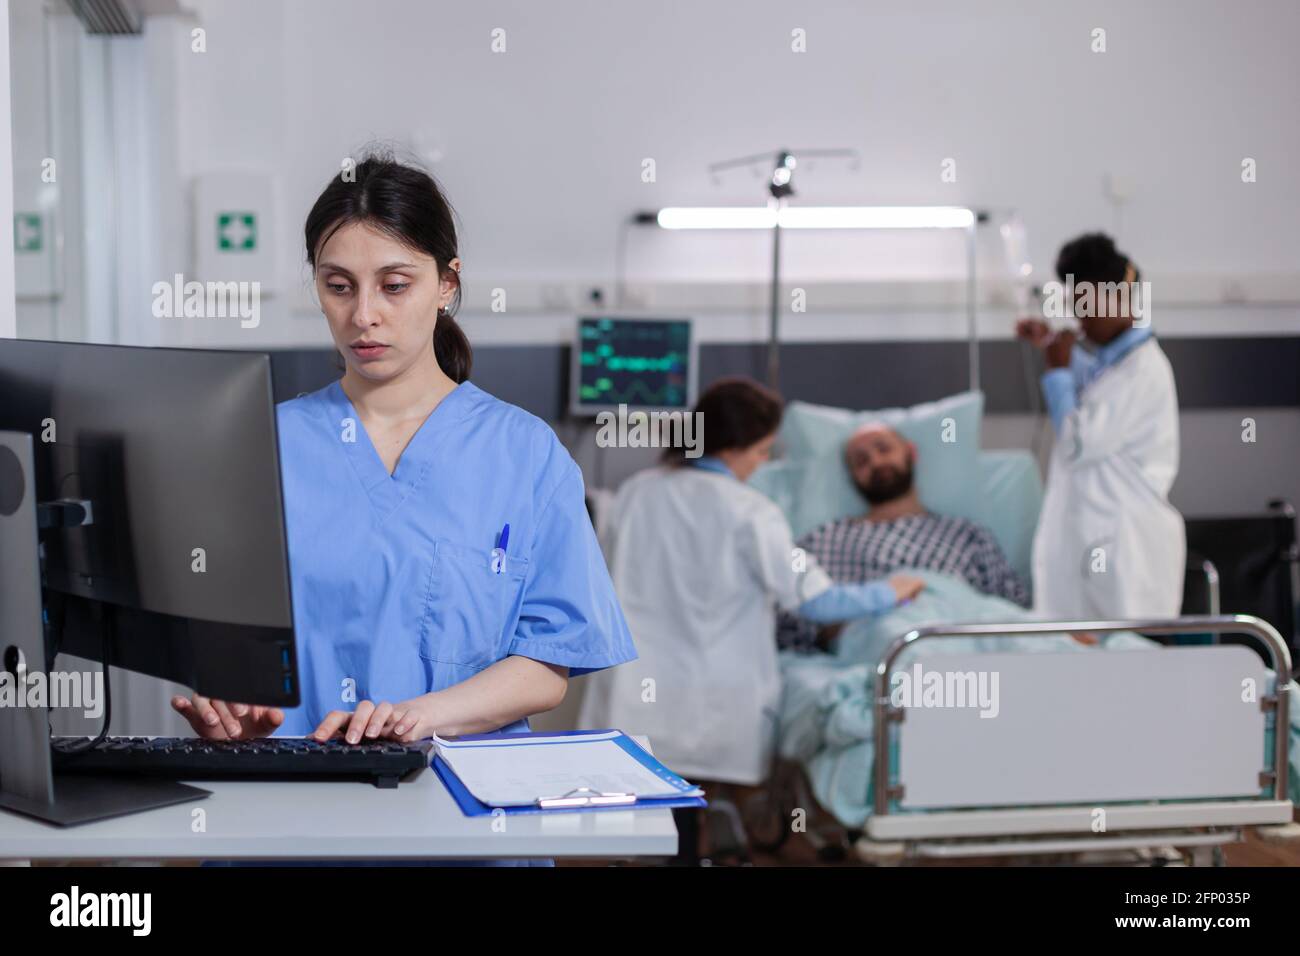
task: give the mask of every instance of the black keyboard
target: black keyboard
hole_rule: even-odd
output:
[[[86,745],[91,737],[53,737],[53,767],[59,773],[115,774],[159,776],[182,781],[219,780],[366,780],[381,788],[392,788],[415,777],[431,763],[432,740],[406,744],[390,741],[364,741],[353,745],[339,739],[323,743],[303,738],[261,738],[243,741],[158,737],[107,737],[93,749],[79,753],[65,753],[62,748]]]

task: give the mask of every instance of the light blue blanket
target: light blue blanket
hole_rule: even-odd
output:
[[[879,659],[897,638],[925,624],[1014,622],[1034,619],[1028,611],[1003,599],[977,592],[960,579],[931,572],[914,572],[928,583],[916,600],[881,616],[850,623],[839,637],[834,655],[781,655],[784,687],[780,716],[778,754],[803,765],[819,803],[847,827],[862,827],[873,806],[873,705],[875,670]],[[1099,652],[1065,635],[988,638],[943,638],[920,642],[900,655],[896,667],[929,655],[1005,652]],[[1292,801],[1300,802],[1300,773],[1296,772],[1300,747],[1300,694],[1290,685],[1291,760],[1290,791]],[[1152,648],[1155,643],[1131,633],[1118,633],[1101,639],[1100,650],[1117,651]]]

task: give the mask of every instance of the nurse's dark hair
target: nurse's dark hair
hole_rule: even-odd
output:
[[[701,416],[701,455],[715,455],[723,451],[748,448],[776,432],[782,420],[783,400],[778,393],[750,379],[743,377],[727,377],[715,381],[701,394],[693,411]],[[665,450],[663,458],[666,463],[679,466],[688,462],[684,448],[670,447]]]
[[[470,378],[473,349],[454,318],[462,297],[459,274],[448,265],[458,254],[458,240],[453,209],[435,179],[416,165],[400,162],[390,154],[378,150],[369,152],[352,169],[344,169],[330,181],[309,212],[304,226],[307,261],[315,271],[319,251],[338,229],[350,223],[363,223],[389,235],[412,249],[432,257],[438,265],[442,279],[455,282],[456,290],[446,309],[439,309],[432,346],[441,369],[458,384]]]
[[[1106,234],[1098,232],[1085,234],[1066,243],[1059,251],[1055,266],[1058,279],[1064,283],[1067,275],[1073,275],[1075,283],[1086,282],[1093,283],[1124,282],[1127,268],[1132,264],[1135,274],[1132,281],[1137,281],[1140,277],[1136,265],[1122,252],[1117,249],[1114,240]]]

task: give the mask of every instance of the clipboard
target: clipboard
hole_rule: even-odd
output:
[[[516,806],[494,807],[479,800],[471,793],[447,763],[435,753],[430,766],[466,817],[489,816],[499,812],[508,815],[542,814],[687,807],[705,808],[708,801],[702,796],[672,796],[623,799],[606,799],[623,795],[591,793],[592,799],[583,800],[575,805],[563,805],[571,802],[569,793],[540,797],[537,804]],[[457,741],[516,739],[530,737],[550,738],[568,736],[586,736],[611,731],[575,731],[469,735],[458,737]],[[671,773],[642,748],[620,731],[612,731],[621,734],[626,743],[619,744],[644,764],[662,768],[664,773]]]

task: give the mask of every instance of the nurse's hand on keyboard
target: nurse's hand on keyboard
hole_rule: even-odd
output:
[[[196,694],[189,698],[178,695],[171,699],[172,707],[188,720],[196,735],[209,739],[251,739],[269,736],[283,723],[284,713],[280,708],[249,705],[207,698]]]
[[[432,716],[429,712],[429,694],[395,704],[386,701],[376,704],[368,700],[360,701],[355,711],[330,711],[312,735],[314,739],[324,741],[336,736],[342,736],[350,743],[358,743],[365,739],[385,738],[406,742],[412,742],[431,735],[434,731]]]

